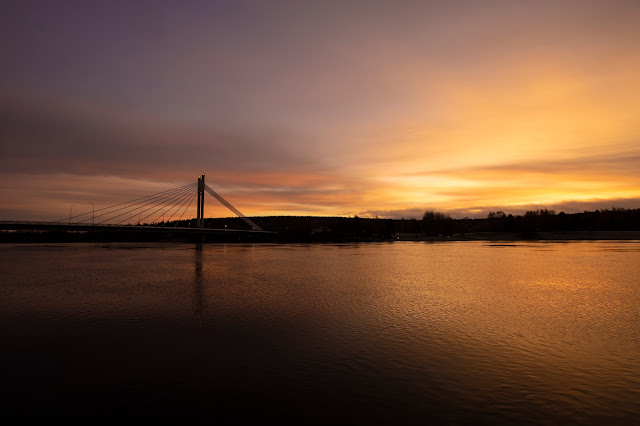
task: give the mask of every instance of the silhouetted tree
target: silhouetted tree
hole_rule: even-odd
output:
[[[423,228],[423,232],[428,235],[435,234],[442,234],[449,235],[453,233],[454,225],[452,217],[446,213],[429,210],[424,213],[422,221]]]

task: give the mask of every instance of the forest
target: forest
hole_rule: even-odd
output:
[[[0,242],[89,242],[112,241],[185,241],[218,242],[353,242],[409,240],[416,241],[477,240],[640,240],[640,209],[613,208],[572,214],[545,209],[528,211],[523,215],[507,214],[501,211],[489,212],[485,218],[453,218],[448,213],[431,210],[426,210],[421,219],[404,219],[347,217],[289,216],[265,216],[251,217],[252,221],[266,232],[242,232],[251,230],[248,224],[238,217],[208,218],[204,221],[205,232],[199,232],[194,219],[133,226],[93,226],[76,224],[53,226],[49,224],[36,222],[17,227],[7,223],[0,227]]]
[[[615,208],[568,214],[563,212],[557,213],[553,210],[543,209],[528,211],[523,215],[507,214],[501,211],[490,212],[486,218],[452,218],[448,213],[427,210],[421,219],[396,219],[349,217],[275,216],[251,217],[253,221],[265,231],[278,232],[278,241],[376,241],[396,239],[444,239],[454,237],[461,239],[476,234],[511,234],[512,238],[535,239],[541,237],[540,233],[559,232],[632,231],[640,231],[640,209]],[[247,229],[248,225],[237,218],[217,218],[205,219],[205,227],[223,229]],[[195,219],[166,225],[173,226],[195,227]]]

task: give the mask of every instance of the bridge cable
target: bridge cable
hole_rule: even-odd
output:
[[[180,217],[176,222],[174,225],[174,227],[176,227],[178,223],[182,220],[182,218],[186,212],[193,202],[197,195],[197,191],[192,197],[188,204],[183,211]]]
[[[172,218],[179,207],[184,200],[189,198],[194,193],[188,192],[180,195],[178,197],[166,206],[168,208],[165,210],[163,210],[163,216],[167,219],[163,219],[162,226]]]
[[[141,216],[141,214],[154,208],[154,207],[161,206],[157,211],[165,207],[172,200],[171,196],[167,196],[162,198],[151,203],[148,203],[142,206],[137,207],[113,217],[112,219],[132,212],[137,210],[141,210],[132,215],[125,218],[116,224],[120,224],[135,217],[135,215]],[[187,188],[183,190],[178,194],[175,195],[178,196],[185,194],[190,194],[195,188],[195,183],[193,188]],[[141,221],[145,219],[155,212],[155,211],[150,214],[138,220]]]
[[[181,187],[175,188],[163,191],[143,197],[106,207],[90,211],[92,212],[82,213],[70,217],[72,218],[79,217],[90,214],[94,214],[97,212],[109,209],[123,205],[132,203],[136,201],[143,200],[149,198],[156,197],[162,194],[180,189],[193,185],[194,184],[188,184]],[[57,223],[62,222],[69,219],[65,217],[65,218],[52,223]],[[87,220],[82,220],[85,221]]]
[[[162,197],[153,201],[137,207],[129,209],[128,211],[123,212],[104,221],[100,223],[102,223],[108,220],[112,220],[137,210],[144,209],[138,212],[133,215],[126,218],[116,224],[120,224],[136,216],[136,214],[139,215],[148,211],[159,205],[163,205],[160,209],[166,205],[167,200],[171,199],[177,194],[170,194]],[[179,191],[179,194],[187,193],[193,190],[195,188],[188,188],[191,186],[195,186],[195,184],[192,184],[188,187],[184,188]],[[145,219],[155,212],[155,211],[139,220],[141,221]]]
[[[104,213],[98,216],[98,217],[112,214],[119,211],[126,209],[124,212],[112,217],[105,219],[98,223],[103,223],[114,219],[130,212],[144,207],[149,205],[158,203],[173,195],[175,193],[181,192],[187,190],[189,190],[188,186],[194,185],[191,184],[184,187],[178,188],[160,195],[156,195],[144,201],[139,201],[135,203]],[[138,205],[138,207],[133,207]]]
[[[262,231],[262,229],[232,205],[215,191],[207,185],[205,183],[204,189],[217,200],[226,207],[234,213],[246,223],[254,230]]]
[[[163,209],[166,204],[162,205],[157,209],[153,211],[149,214],[143,218],[141,219],[143,220],[153,215],[159,211]],[[156,204],[156,205],[149,208],[144,211],[147,211],[157,206],[159,204]],[[153,223],[156,221],[152,222]]]
[[[152,221],[152,223],[156,223],[160,218],[162,216],[169,213],[175,206],[178,203],[182,200],[185,195],[189,195],[193,192],[191,191],[187,191],[189,192],[179,194],[175,196],[170,200],[169,200],[165,203],[163,207],[161,207],[162,212],[157,218]],[[167,211],[163,210],[168,207],[171,206]],[[164,219],[163,222],[164,224]]]
[[[126,209],[132,209],[132,207],[139,204],[146,205],[154,202],[165,197],[169,194],[177,192],[181,192],[185,186],[162,192],[162,193],[152,195],[152,196],[143,197],[138,199],[108,207],[100,209],[98,210],[102,211],[112,209],[103,213],[98,215],[94,215],[93,219],[101,217],[110,215],[118,211]],[[88,218],[78,222],[79,223],[87,222],[91,218]],[[106,222],[111,219],[106,219],[101,222],[102,223]],[[113,209],[113,207],[124,206],[116,209]],[[143,201],[139,201],[134,203],[134,201],[141,200],[146,199]],[[186,186],[192,185],[190,184]]]
[[[163,227],[168,223],[172,221],[170,220],[179,212],[181,208],[193,195],[192,193],[188,193],[182,197],[175,205],[176,209],[172,212],[170,217],[162,224],[162,228]],[[174,209],[173,208],[169,210],[170,211]],[[196,194],[197,196],[197,191]]]

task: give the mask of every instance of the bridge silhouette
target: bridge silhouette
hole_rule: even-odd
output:
[[[275,234],[271,232],[265,231],[205,183],[205,173],[198,177],[197,182],[192,183],[105,207],[73,215],[71,209],[68,217],[52,222],[28,222],[10,221],[0,222],[0,229],[14,231],[60,231],[65,233],[82,232],[120,234],[126,233],[147,234],[151,233],[174,237],[197,236],[211,235],[233,240],[235,237],[260,234]],[[204,208],[205,204],[205,193],[209,193],[212,197],[246,223],[250,229],[219,229],[205,228]],[[196,200],[196,218],[182,219]]]
[[[127,225],[158,224],[165,225],[179,214],[178,218],[174,223],[174,227],[181,221],[184,215],[193,202],[197,197],[196,216],[196,227],[204,228],[204,214],[205,192],[207,192],[228,209],[248,224],[251,230],[262,231],[262,229],[205,183],[205,174],[203,173],[196,182],[182,186],[106,207],[70,216],[59,220],[53,223],[84,224],[100,225],[104,224]],[[142,222],[150,218],[151,222]]]

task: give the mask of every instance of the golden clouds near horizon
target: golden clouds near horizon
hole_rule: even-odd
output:
[[[579,201],[640,198],[640,178],[637,173],[640,166],[640,115],[640,81],[627,70],[611,70],[599,74],[580,69],[560,69],[548,67],[530,72],[514,72],[506,82],[483,85],[479,80],[457,86],[452,83],[442,89],[440,113],[436,119],[426,118],[423,124],[414,124],[412,130],[386,148],[381,142],[382,153],[375,156],[380,159],[386,156],[392,161],[381,160],[379,168],[371,164],[366,173],[382,185],[380,197],[399,205],[413,204],[443,209],[461,209],[479,205],[492,206],[552,205],[572,200]]]
[[[13,28],[30,52],[40,52],[39,61],[18,55],[7,56],[25,69],[5,81],[11,96],[0,103],[3,112],[2,198],[11,209],[6,218],[32,213],[34,201],[21,193],[36,193],[40,204],[63,214],[69,205],[145,195],[155,179],[170,186],[189,182],[205,170],[208,183],[248,215],[418,215],[426,209],[481,214],[488,209],[516,210],[525,206],[548,208],[569,203],[609,207],[625,201],[624,207],[640,207],[640,54],[639,7],[633,2],[549,2],[469,2],[462,7],[431,2],[387,3],[364,7],[322,4],[264,10],[255,26],[246,27],[246,10],[237,10],[236,23],[210,24],[222,16],[183,9],[174,25],[170,45],[151,38],[144,49],[131,49],[130,37],[107,37],[116,44],[96,55],[95,42],[69,48],[70,40],[55,40],[56,34]],[[61,51],[69,52],[69,62],[50,62]],[[69,34],[84,35],[85,30],[68,21]],[[103,78],[108,64],[118,64],[111,79]],[[21,94],[15,87],[43,88]],[[106,31],[128,29],[108,23]],[[87,177],[100,188],[86,188]],[[207,205],[215,215],[227,213]],[[79,69],[83,76],[67,78]],[[132,195],[137,182],[140,192]],[[23,13],[39,13],[38,8]]]

